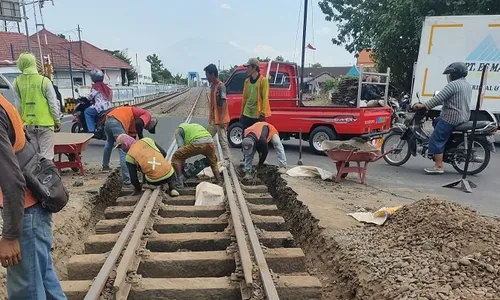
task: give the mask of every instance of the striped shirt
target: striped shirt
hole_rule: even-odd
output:
[[[470,105],[472,94],[472,86],[463,78],[449,82],[435,97],[434,97],[424,104],[428,110],[429,110],[437,106],[442,105],[440,116],[442,120],[452,125],[458,125],[469,120],[470,116]]]

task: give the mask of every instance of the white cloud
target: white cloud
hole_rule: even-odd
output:
[[[323,27],[320,31],[319,29],[318,33],[320,36],[324,36],[330,33],[330,28],[325,26],[326,27]]]
[[[258,45],[254,47],[246,47],[239,44],[233,41],[229,41],[228,43],[232,46],[245,52],[249,55],[254,56],[264,57],[268,57],[273,59],[279,55],[289,60],[293,59],[293,55],[294,55],[293,51],[283,51],[276,49],[273,47],[269,45]]]
[[[231,9],[231,6],[230,5],[226,3],[223,3],[219,6],[223,9]]]

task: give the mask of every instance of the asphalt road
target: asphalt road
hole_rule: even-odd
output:
[[[446,173],[442,175],[426,175],[422,169],[432,165],[432,161],[419,157],[412,157],[404,166],[398,167],[389,166],[382,160],[369,164],[366,183],[384,190],[393,191],[397,194],[397,190],[406,189],[413,190],[423,194],[434,195],[466,205],[478,210],[481,214],[496,217],[500,216],[500,182],[499,178],[500,168],[500,145],[497,153],[493,153],[489,165],[485,171],[478,175],[469,177],[478,186],[471,195],[464,193],[458,189],[443,188],[442,185],[462,177],[450,166],[445,167]],[[154,136],[155,141],[167,150],[173,141],[173,130],[185,119],[181,117],[160,117],[157,132]],[[311,165],[335,172],[334,164],[328,157],[312,154],[309,149],[308,144],[304,143],[302,159],[304,165]],[[102,159],[102,151],[104,142],[92,140],[88,148],[83,154],[85,162],[100,163]],[[299,153],[298,140],[283,141],[289,165],[293,166],[297,164]],[[232,149],[232,155],[235,161],[239,161],[242,156],[240,149]],[[70,131],[71,119],[66,117],[63,121],[63,131]],[[272,149],[267,160],[271,164],[277,164],[275,153]],[[112,162],[118,165],[118,154],[115,150],[112,156]],[[197,122],[206,126],[206,119],[194,118],[192,122]],[[352,174],[346,179],[357,180],[356,176]]]

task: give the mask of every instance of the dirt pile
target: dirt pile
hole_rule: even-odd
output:
[[[344,251],[337,261],[339,267],[354,270],[359,281],[354,299],[498,299],[500,294],[500,223],[480,216],[475,212],[451,202],[431,199],[424,199],[407,206],[398,212],[382,227],[367,226],[350,230],[338,239]]]
[[[358,78],[352,77],[343,77],[340,82],[338,89],[332,94],[331,101],[334,106],[343,107],[356,107],[356,101],[358,93]]]

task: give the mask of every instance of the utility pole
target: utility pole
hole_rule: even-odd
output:
[[[300,90],[299,99],[299,105],[303,106],[302,105],[303,95],[304,75],[305,54],[306,33],[307,19],[307,15],[308,1],[310,0],[304,0],[304,14],[302,44],[302,51],[301,64],[300,85],[299,92]]]
[[[220,60],[218,60],[218,69],[220,72]]]
[[[80,50],[81,60],[82,66],[84,63],[83,50],[83,46],[81,38],[81,29],[79,25],[79,23],[77,27],[79,42]]]
[[[28,51],[31,52],[31,47],[29,35],[28,22],[27,23],[28,18],[27,16],[26,9],[25,5],[26,5],[24,0],[22,0],[20,4],[22,5],[23,9],[24,18],[25,24],[25,28],[27,39],[27,43]]]

